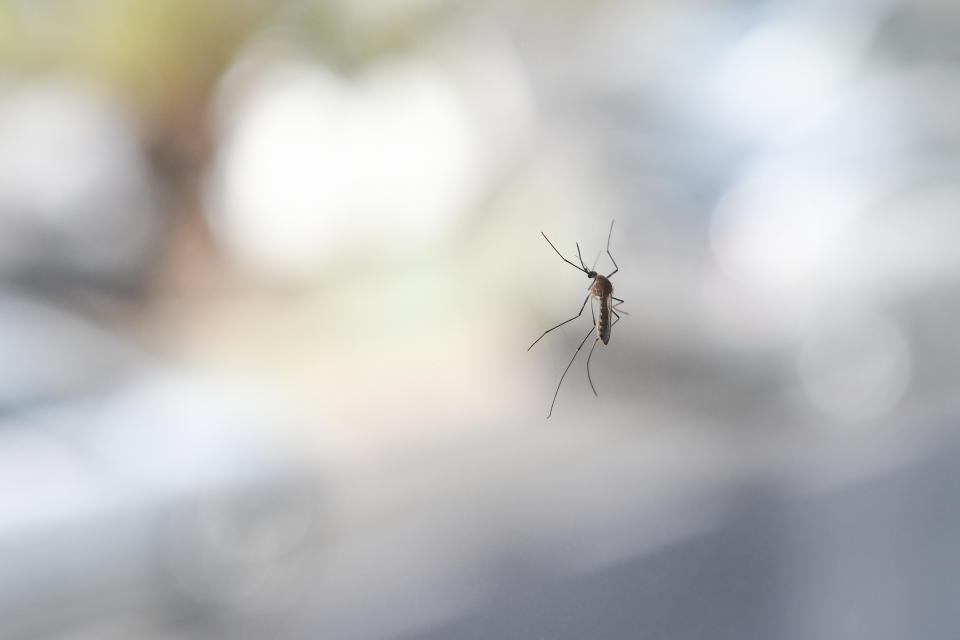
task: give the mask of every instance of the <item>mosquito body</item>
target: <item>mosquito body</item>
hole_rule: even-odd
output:
[[[547,418],[551,417],[559,390],[566,375],[584,344],[595,331],[596,335],[587,358],[587,375],[592,391],[597,395],[590,372],[590,361],[597,342],[602,341],[604,345],[609,343],[612,327],[620,318],[616,308],[624,301],[613,295],[613,286],[610,279],[619,270],[609,248],[613,225],[612,220],[608,236],[606,252],[614,266],[614,270],[605,276],[585,267],[578,243],[576,244],[580,267],[564,257],[542,231],[541,234],[551,247],[566,263],[583,272],[592,281],[588,289],[588,293],[578,314],[548,329],[528,347],[528,351],[548,333],[580,317],[589,301],[594,325],[581,341],[560,378],[551,403]],[[598,303],[598,313],[594,314],[593,303],[594,298]],[[610,320],[611,314],[615,319]]]

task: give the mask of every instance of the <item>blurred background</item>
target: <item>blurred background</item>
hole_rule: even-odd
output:
[[[0,0],[0,637],[65,639],[322,638],[418,640],[472,638],[944,638],[960,636],[960,342],[955,338],[960,315],[960,6],[944,0],[734,1],[174,0]],[[561,372],[591,324],[586,313],[525,351],[543,330],[575,314],[590,281],[563,263],[538,234],[543,230],[564,254],[613,271],[603,248],[611,219],[616,291],[628,311],[590,363],[599,398],[589,391],[582,353],[563,382],[551,420],[545,418]]]

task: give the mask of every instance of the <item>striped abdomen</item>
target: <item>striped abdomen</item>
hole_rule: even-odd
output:
[[[599,311],[596,329],[598,336],[605,345],[609,342],[611,330],[610,317],[610,297],[600,299]]]

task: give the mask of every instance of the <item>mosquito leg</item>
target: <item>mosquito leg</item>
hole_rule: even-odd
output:
[[[596,266],[598,261],[601,254],[601,252],[598,252],[596,257],[592,264],[590,271],[595,271]]]
[[[578,347],[563,373],[561,377],[552,400],[549,412],[547,418],[551,417],[552,413],[558,393],[563,380],[573,363],[577,355],[582,348],[586,341],[594,331],[593,327],[585,336]]]
[[[591,298],[590,294],[588,294],[584,301],[578,314],[571,318],[562,322],[555,326],[547,330],[539,337],[528,347],[528,351],[548,333],[558,328],[563,325],[576,319],[582,314],[587,302]]]
[[[613,275],[618,271],[618,267],[609,249],[610,241],[614,222],[612,219],[610,229],[608,233],[608,239],[606,249],[607,253],[615,267],[614,271],[605,277],[609,278]]]
[[[596,396],[599,397],[592,381],[590,370],[590,361],[592,357],[592,354],[599,338],[597,338],[592,346],[587,359],[587,373],[591,388]],[[615,318],[611,324],[611,329],[620,320],[620,316],[615,309],[616,304],[610,309]]]
[[[611,311],[616,311],[619,306],[619,305],[623,304],[624,301],[617,298],[610,296],[615,300],[619,300],[618,302],[614,303],[611,307]],[[629,313],[623,310],[619,310],[619,312],[625,315],[630,315]],[[611,326],[612,328],[612,323]]]
[[[588,380],[590,384],[592,390],[597,398],[598,396],[592,380],[590,373],[590,361],[593,352],[599,339],[599,337],[595,339],[595,340],[592,346],[587,359],[587,368]],[[616,321],[615,319],[614,325]],[[611,327],[613,326],[611,323]]]

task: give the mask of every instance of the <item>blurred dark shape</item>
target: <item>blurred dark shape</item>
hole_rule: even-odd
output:
[[[75,290],[126,292],[142,287],[157,251],[163,230],[158,213],[156,190],[140,147],[136,125],[115,103],[80,86],[50,79],[47,83],[31,83],[5,89],[0,95],[0,280],[55,294]]]
[[[882,55],[891,57],[901,63],[915,63],[929,62],[946,65],[960,63],[960,40],[956,37],[960,26],[960,8],[950,2],[924,2],[917,5],[910,3],[894,3],[884,18],[878,31],[876,43],[882,50]]]

